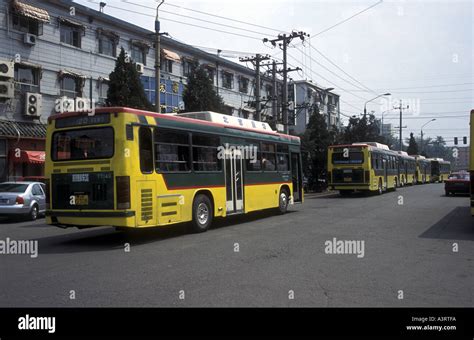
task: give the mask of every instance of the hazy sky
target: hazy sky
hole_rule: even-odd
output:
[[[276,34],[295,30],[309,32],[313,37],[303,45],[300,40],[294,40],[289,51],[289,64],[303,68],[303,72],[290,74],[295,79],[309,79],[325,87],[333,87],[335,92],[341,95],[341,112],[350,115],[362,113],[364,102],[382,93],[391,92],[390,102],[379,99],[368,104],[368,111],[375,111],[376,116],[398,104],[400,98],[411,108],[404,112],[404,138],[412,132],[419,136],[421,126],[433,118],[438,117],[423,129],[426,136],[434,137],[440,135],[451,142],[455,136],[469,136],[469,111],[474,108],[474,81],[472,64],[474,59],[473,30],[474,9],[473,1],[384,1],[349,20],[323,33],[318,33],[379,2],[378,0],[366,1],[254,0],[227,1],[223,0],[188,1],[166,0],[160,8],[161,31],[169,32],[172,38],[194,46],[203,47],[213,54],[220,48],[227,57],[236,57],[258,53],[274,55],[281,59],[280,50],[262,42],[263,37],[274,38]],[[153,31],[156,1],[120,0],[106,0],[105,12],[149,29]],[[398,110],[384,113],[384,121],[398,127]],[[99,0],[78,0],[79,3],[98,9]],[[184,23],[211,28],[211,30],[188,25]],[[220,17],[230,18],[241,22],[231,21]],[[217,30],[243,35],[232,35]],[[196,11],[214,14],[210,16]]]

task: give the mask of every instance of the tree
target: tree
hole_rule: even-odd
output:
[[[212,81],[207,71],[201,66],[195,64],[188,78],[188,82],[183,92],[183,99],[185,106],[187,112],[200,111],[209,111],[224,112],[224,103],[222,98],[216,92]]]
[[[136,69],[135,63],[128,61],[123,46],[119,55],[116,61],[115,69],[109,74],[110,82],[106,100],[107,106],[114,106],[127,107],[146,110],[153,110],[153,107],[147,99],[139,74]]]
[[[308,187],[314,189],[320,189],[323,182],[327,177],[327,154],[328,146],[335,143],[338,136],[337,130],[328,130],[325,117],[319,113],[318,109],[315,109],[309,120],[307,127],[304,134],[301,137],[303,153],[303,168],[305,175],[308,179]]]
[[[416,141],[413,133],[410,133],[409,145],[408,146],[407,153],[410,155],[418,155],[418,145]]]
[[[350,144],[356,142],[372,142],[387,143],[387,140],[382,136],[380,136],[379,125],[375,118],[375,116],[370,114],[359,117],[354,116],[350,118],[348,124],[345,128],[342,135],[343,142]]]

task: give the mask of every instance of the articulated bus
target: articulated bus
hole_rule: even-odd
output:
[[[431,161],[425,157],[420,155],[415,155],[417,156],[414,156],[416,160],[416,183],[419,184],[423,184],[430,183],[431,181]]]
[[[416,160],[414,157],[410,156],[404,151],[398,151],[399,157],[399,174],[400,182],[401,186],[410,185],[414,185],[416,182]]]
[[[470,160],[469,164],[470,178],[470,199],[471,215],[474,216],[474,110],[471,110],[470,117]]]
[[[399,157],[398,153],[389,149],[385,144],[371,143],[356,143],[345,145],[333,145],[328,148],[328,176],[329,186],[334,190],[339,190],[341,195],[345,195],[355,191],[366,191],[382,193],[390,189],[395,189],[399,184]]]
[[[443,183],[445,179],[447,179],[449,176],[451,172],[451,163],[440,158],[432,158],[431,160],[430,158],[431,164],[431,182],[439,182]]]
[[[46,175],[48,179],[47,212],[47,223],[55,226],[84,228],[98,226],[111,226],[121,229],[163,226],[190,221],[194,232],[206,231],[214,218],[273,208],[280,213],[285,213],[289,204],[303,201],[303,180],[299,138],[274,132],[269,124],[211,112],[204,112],[175,115],[155,113],[126,108],[99,108],[93,114],[86,112],[65,113],[51,116],[48,121],[47,132]]]

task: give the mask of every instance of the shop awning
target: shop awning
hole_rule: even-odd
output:
[[[65,76],[69,76],[75,78],[85,79],[86,77],[85,75],[72,71],[64,69],[65,70],[60,70],[58,74],[59,78],[61,78]]]
[[[17,1],[13,1],[12,3],[12,7],[14,11],[20,15],[34,19],[43,22],[50,22],[50,18],[49,14],[46,10],[27,4]]]
[[[14,163],[20,163],[39,164],[43,164],[45,161],[45,152],[43,151],[26,151],[24,150],[20,151],[20,155],[18,158],[16,153],[15,155],[15,150],[11,151],[10,159],[12,159]]]
[[[182,61],[181,60],[180,56],[176,53],[166,49],[162,49],[161,51],[164,58],[178,63]]]
[[[72,20],[68,18],[62,17],[58,17],[58,19],[59,23],[75,27],[85,31],[86,25],[78,21]]]

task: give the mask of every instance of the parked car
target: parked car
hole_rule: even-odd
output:
[[[38,182],[23,182],[8,182],[0,183],[0,216],[17,217],[26,217],[32,220],[36,220],[40,214],[44,214],[46,209],[45,192],[45,184]]]
[[[19,178],[19,181],[30,182],[36,182],[45,183],[46,179],[46,177],[42,176],[27,176]]]
[[[469,173],[465,172],[457,172],[451,174],[445,181],[445,192],[447,197],[451,194],[461,193],[465,193],[465,194],[470,192],[470,178]]]

